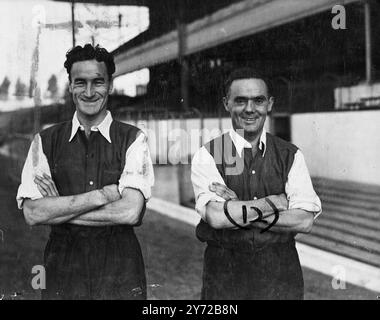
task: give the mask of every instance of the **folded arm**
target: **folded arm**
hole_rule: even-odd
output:
[[[275,225],[269,229],[273,232],[280,233],[285,233],[289,232],[294,233],[307,233],[311,232],[314,221],[315,213],[311,212],[301,209],[288,209],[290,210],[281,211],[279,218]],[[273,221],[273,216],[272,216],[265,219],[266,223],[260,222],[253,224],[253,227],[264,229],[267,225]]]
[[[25,199],[23,209],[26,222],[30,225],[49,224],[57,224],[65,222],[73,218],[90,210],[98,208],[106,203],[104,196],[100,190],[95,190],[90,192],[82,194],[70,196],[61,196],[47,197],[35,200]]]
[[[42,177],[37,176],[35,181],[40,191],[44,198],[36,200],[26,200],[24,204],[24,211],[26,219],[30,224],[58,224],[66,222],[79,225],[96,226],[101,226],[123,224],[135,225],[140,223],[145,209],[144,205],[145,201],[143,194],[138,190],[131,188],[125,188],[120,196],[117,185],[109,185],[101,189],[77,195],[60,197],[54,182],[49,176],[45,175]]]
[[[274,209],[268,203],[265,198],[247,201],[239,201],[235,193],[224,185],[215,183],[210,186],[210,191],[214,192],[225,200],[230,200],[227,205],[228,214],[237,224],[243,227],[248,227],[264,229],[274,220]],[[284,232],[307,233],[311,231],[314,218],[314,213],[299,209],[292,209],[288,210],[288,202],[285,194],[279,195],[271,195],[267,197],[275,206],[279,212],[279,217],[275,226],[271,227],[271,232]],[[205,219],[213,228],[220,229],[226,228],[233,229],[238,229],[227,217],[224,212],[224,202],[210,201],[206,206],[206,214]],[[258,209],[262,214],[262,221],[256,221],[259,217]],[[244,217],[243,207],[245,207],[246,216]]]
[[[46,175],[41,177],[37,176],[35,180],[39,190],[43,196],[43,198],[34,200],[30,199],[25,199],[23,205],[23,210],[26,222],[30,225],[49,224],[58,224],[66,222],[84,213],[95,209],[117,200],[119,197],[116,185],[107,186],[102,189],[71,196],[59,196],[58,192],[52,179]]]
[[[23,208],[26,221],[29,225],[71,223],[92,226],[98,226],[118,224],[141,224],[141,220],[145,211],[145,202],[150,196],[154,178],[152,165],[146,136],[140,132],[134,142],[127,150],[124,170],[119,180],[119,184],[110,185],[98,190],[71,196],[60,196],[52,179],[48,161],[43,151],[40,135],[36,135],[31,145],[22,173],[22,181],[16,198],[20,209]]]
[[[134,225],[138,225],[141,223],[145,210],[145,199],[141,192],[135,189],[129,188],[125,188],[122,192],[122,197],[118,200],[107,204],[94,210],[87,212],[72,219],[68,222],[73,224],[93,226],[118,225],[123,224]]]
[[[274,220],[273,210],[264,203],[265,199],[257,199],[259,200],[245,201],[230,201],[228,204],[228,211],[232,219],[233,219],[240,225],[244,227],[250,227],[264,229]],[[271,227],[271,232],[277,232],[310,233],[314,219],[314,214],[301,209],[292,209],[290,210],[284,210],[279,212],[279,218],[275,226]],[[223,207],[225,203],[212,201],[208,203],[206,210],[206,220],[213,228],[220,229],[226,228],[233,229],[238,229],[235,225],[230,222],[225,215]],[[253,221],[259,217],[256,210],[250,208],[253,206],[260,209],[264,215],[264,222]],[[244,204],[247,209],[247,221],[245,224],[243,220],[242,207]],[[273,200],[273,203],[281,203],[280,196],[268,196]],[[277,197],[278,201],[275,200]]]
[[[265,229],[275,218],[273,209],[264,198],[250,201],[238,201],[236,194],[226,186],[224,180],[220,174],[216,166],[215,161],[208,151],[203,147],[194,155],[192,166],[192,173],[191,177],[196,198],[196,210],[207,223],[217,229],[227,228],[232,229],[239,229],[224,215],[224,204],[226,200],[233,200],[228,202],[228,211],[230,216],[239,226]],[[281,232],[306,233],[310,232],[315,218],[321,213],[321,203],[313,188],[308,170],[302,153],[298,150],[295,155],[294,161],[288,176],[288,180],[285,185],[285,194],[279,195],[269,195],[266,198],[270,199],[279,211],[279,216],[275,225],[269,229],[273,232]],[[259,216],[258,211],[252,208],[253,206],[262,212],[263,217],[262,222],[255,221]],[[246,220],[243,216],[243,206],[246,206]]]

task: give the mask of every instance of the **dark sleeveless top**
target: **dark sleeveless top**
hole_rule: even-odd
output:
[[[205,146],[208,151],[214,159],[217,168],[228,188],[232,189],[237,195],[239,199],[244,201],[248,200],[259,199],[269,195],[277,195],[285,192],[285,186],[288,174],[292,166],[297,147],[283,140],[268,133],[266,135],[266,150],[264,155],[259,149],[254,157],[250,148],[244,148],[240,158],[228,132],[209,142]],[[276,233],[269,231],[261,234],[258,229],[246,230],[242,230],[214,229],[204,221],[202,219],[196,230],[197,237],[202,241],[207,241],[208,243],[225,247],[237,246],[240,250],[256,248],[264,246],[269,243],[284,242],[293,241],[294,235],[290,233]]]
[[[124,168],[126,151],[135,140],[140,132],[139,128],[113,120],[110,129],[111,144],[100,133],[95,131],[91,132],[90,138],[87,140],[83,131],[78,130],[73,139],[69,143],[72,127],[72,122],[70,121],[59,124],[42,131],[40,134],[42,142],[43,151],[47,158],[49,166],[52,172],[52,177],[56,184],[59,194],[63,196],[78,194],[101,188],[106,185],[117,183],[121,175]]]
[[[44,259],[46,271],[46,288],[42,293],[42,299],[146,299],[146,284],[144,263],[139,243],[131,225],[117,225],[93,227],[65,223],[51,226],[51,232],[45,251]],[[97,131],[93,131],[87,140],[84,131],[78,130],[70,142],[72,122],[65,122],[49,128],[40,133],[43,151],[47,158],[53,179],[61,196],[80,194],[104,187],[106,185],[117,184],[124,168],[126,152],[141,132],[138,128],[112,120],[110,128],[111,144]]]

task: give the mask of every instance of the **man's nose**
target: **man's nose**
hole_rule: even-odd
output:
[[[254,112],[256,109],[255,103],[254,103],[253,99],[248,99],[247,102],[245,110],[247,112]]]
[[[86,85],[85,94],[88,98],[89,97],[93,96],[94,93],[92,84],[90,83],[89,83]]]

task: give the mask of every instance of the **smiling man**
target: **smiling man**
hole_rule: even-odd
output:
[[[207,243],[204,260],[202,299],[303,299],[303,277],[294,239],[296,233],[310,233],[315,217],[321,212],[321,203],[313,188],[309,174],[301,151],[295,146],[266,132],[264,126],[267,115],[272,109],[274,102],[268,81],[256,71],[250,68],[243,68],[232,72],[225,85],[225,95],[223,102],[226,110],[230,113],[233,127],[230,131],[212,140],[200,149],[195,155],[192,162],[192,179],[196,200],[196,209],[202,218],[196,230],[197,236],[200,240]]]
[[[109,95],[112,90],[112,77],[115,67],[112,55],[103,48],[87,44],[83,47],[77,46],[67,53],[65,65],[69,76],[69,90],[72,95],[76,110],[71,121],[61,123],[44,130],[35,136],[30,148],[23,170],[17,197],[19,207],[23,209],[26,222],[31,225],[51,225],[50,237],[45,250],[46,288],[42,293],[42,299],[146,299],[146,282],[144,265],[139,243],[134,233],[134,227],[141,224],[145,208],[145,202],[149,199],[154,181],[153,170],[145,135],[137,128],[114,120],[107,108]]]

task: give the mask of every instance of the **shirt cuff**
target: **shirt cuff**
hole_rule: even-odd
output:
[[[322,213],[322,209],[320,205],[318,204],[305,201],[297,201],[289,204],[289,209],[301,209],[306,211],[311,212],[314,214],[314,219],[315,219]]]
[[[23,203],[25,199],[28,199],[35,200],[43,198],[43,196],[42,195],[28,196],[24,196],[20,195],[22,196],[17,196],[16,201],[17,201],[18,209],[23,209]]]
[[[199,195],[196,201],[195,209],[200,215],[203,220],[205,220],[206,214],[206,208],[207,204],[211,201],[222,202],[226,201],[224,199],[220,197],[213,193],[203,193]]]
[[[43,196],[39,191],[36,186],[37,185],[33,185],[27,186],[29,185],[21,184],[18,189],[17,196],[16,194],[16,199],[18,207],[18,209],[23,209],[23,203],[25,199],[28,199],[35,200],[43,198]]]
[[[145,201],[148,201],[151,196],[151,188],[147,183],[145,178],[141,176],[133,176],[129,175],[128,178],[128,182],[124,183],[119,183],[118,189],[120,194],[121,195],[124,189],[129,187],[130,188],[136,189],[140,191],[143,195],[145,199]]]

